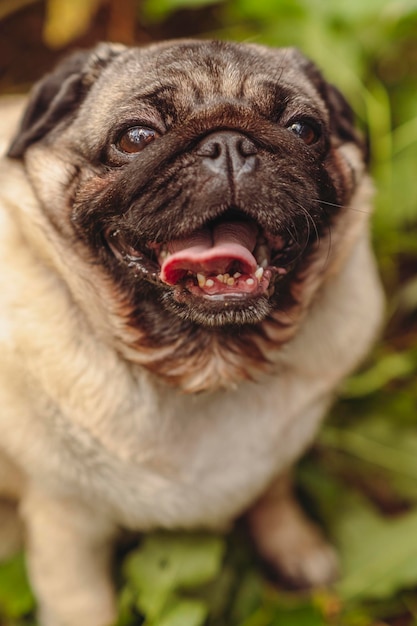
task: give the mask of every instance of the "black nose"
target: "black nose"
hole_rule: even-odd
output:
[[[202,162],[204,166],[216,174],[228,174],[236,178],[243,174],[248,174],[255,170],[257,162],[257,147],[250,139],[243,134],[231,131],[219,131],[206,136],[197,147],[196,154],[202,158]]]

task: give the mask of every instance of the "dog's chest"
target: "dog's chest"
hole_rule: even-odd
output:
[[[315,420],[308,419],[306,424],[297,423],[294,418],[297,411],[294,403],[282,387],[277,394],[277,384],[272,381],[267,385],[249,384],[235,391],[191,397],[179,394],[160,394],[156,391],[130,401],[130,410],[86,422],[84,414],[82,425],[74,423],[64,434],[64,440],[57,443],[62,452],[58,460],[60,467],[50,468],[50,476],[54,476],[52,488],[81,491],[82,496],[102,507],[122,525],[141,529],[156,525],[190,527],[198,525],[215,527],[226,523],[246,508],[262,491],[278,470],[297,454],[315,426]]]

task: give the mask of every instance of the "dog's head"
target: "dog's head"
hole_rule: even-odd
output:
[[[137,49],[103,44],[91,52],[76,53],[36,86],[19,131],[8,153],[13,158],[25,157],[27,171],[62,254],[71,246],[77,248],[77,257],[90,266],[104,309],[111,311],[113,340],[117,335],[130,357],[147,365],[150,369],[190,390],[207,388],[248,376],[267,362],[268,349],[291,339],[329,268],[346,252],[349,231],[356,228],[347,210],[363,173],[362,145],[353,127],[352,112],[338,91],[326,82],[314,65],[293,49],[270,49],[261,46],[216,42],[177,41]]]

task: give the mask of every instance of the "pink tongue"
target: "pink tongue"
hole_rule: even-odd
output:
[[[243,222],[227,222],[216,225],[212,230],[206,228],[195,232],[189,238],[170,242],[167,247],[170,254],[161,266],[161,280],[168,284],[174,285],[189,272],[195,275],[199,273],[209,276],[227,273],[233,267],[242,274],[253,274],[257,268],[257,263],[252,253],[256,245],[257,229],[253,223]]]

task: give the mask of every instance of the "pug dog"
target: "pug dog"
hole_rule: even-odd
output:
[[[0,483],[3,545],[17,531],[17,507],[23,523],[30,580],[37,597],[41,626],[108,626],[115,618],[115,600],[109,573],[112,543],[120,529],[225,529],[244,512],[261,555],[292,585],[323,585],[334,579],[337,567],[335,554],[316,527],[305,518],[291,493],[289,470],[312,440],[341,380],[364,358],[379,328],[384,301],[369,241],[372,187],[366,168],[366,149],[354,126],[352,111],[338,90],[326,82],[315,65],[296,50],[214,41],[180,40],[133,48],[108,43],[74,54],[34,86],[18,129],[13,129],[14,106],[3,107],[2,145],[9,148],[1,162],[0,185],[0,334],[2,358],[0,368]]]

